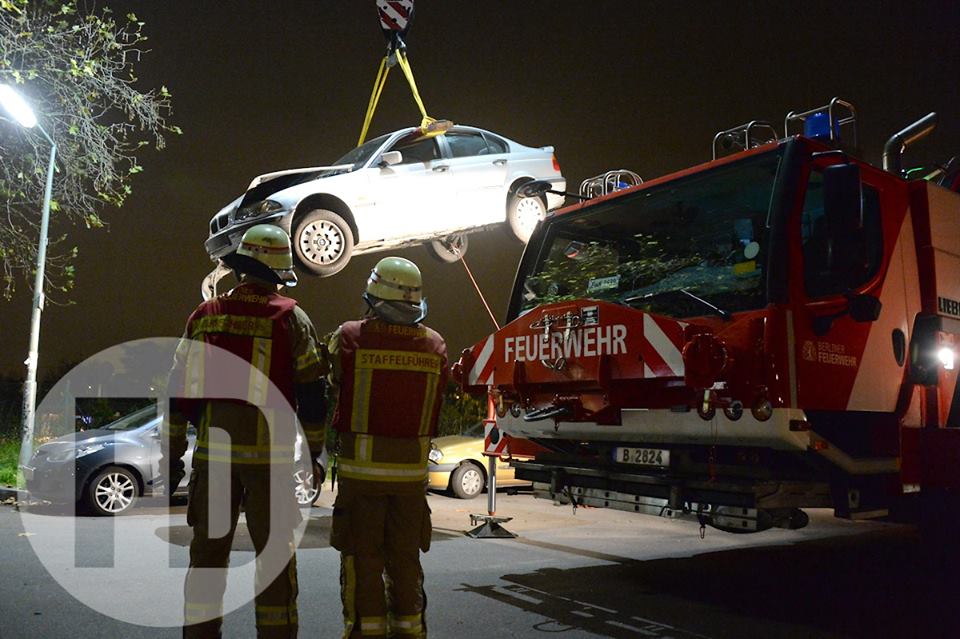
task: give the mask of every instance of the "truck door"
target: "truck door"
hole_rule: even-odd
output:
[[[824,165],[814,164],[809,172],[793,245],[797,247],[792,292],[794,301],[793,336],[796,377],[795,395],[798,406],[804,410],[894,412],[903,379],[903,346],[908,339],[910,310],[919,310],[916,262],[903,182],[870,167],[861,166],[861,226],[832,234],[824,210]],[[881,303],[879,314],[874,321],[854,321],[849,311],[854,296],[871,296]],[[907,286],[912,288],[916,302],[911,304]]]

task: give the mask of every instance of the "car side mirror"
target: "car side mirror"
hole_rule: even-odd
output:
[[[389,151],[382,153],[378,167],[383,168],[401,163],[403,159],[402,153],[399,151]]]

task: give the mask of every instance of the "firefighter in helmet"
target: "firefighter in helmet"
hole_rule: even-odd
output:
[[[340,388],[333,423],[339,438],[338,476],[339,490],[334,507],[330,544],[341,552],[341,593],[345,625],[344,639],[360,637],[425,638],[423,577],[419,553],[430,548],[431,522],[424,489],[430,440],[435,432],[447,375],[445,342],[437,332],[421,324],[426,314],[420,271],[414,263],[396,256],[380,260],[369,276],[363,298],[369,308],[362,319],[343,323],[329,340],[330,380]]]
[[[279,294],[280,285],[295,285],[289,235],[274,225],[255,225],[246,231],[235,254],[223,259],[240,280],[236,288],[201,304],[189,317],[171,376],[171,395],[175,397],[161,442],[166,462],[170,464],[168,489],[171,493],[182,477],[188,420],[198,431],[189,488],[188,523],[193,529],[185,591],[185,637],[219,637],[229,554],[242,502],[246,512],[246,524],[257,553],[255,614],[258,638],[295,638],[297,634],[297,580],[292,531],[301,520],[292,484],[296,422],[299,417],[311,459],[319,459],[324,449],[325,373],[314,326],[295,301]],[[323,475],[315,463],[314,472]]]

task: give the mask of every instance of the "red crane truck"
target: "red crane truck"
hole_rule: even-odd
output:
[[[564,501],[665,516],[698,518],[701,523],[734,532],[801,527],[809,521],[801,508],[832,507],[839,518],[880,517],[913,498],[941,505],[960,493],[960,390],[957,364],[960,330],[960,158],[921,173],[900,170],[902,151],[936,126],[933,113],[889,138],[882,169],[857,158],[855,108],[837,97],[828,106],[786,116],[784,138],[778,139],[770,124],[757,121],[716,134],[713,161],[640,184],[617,189],[550,214],[538,228],[523,254],[510,300],[507,325],[463,353],[453,372],[468,391],[490,393],[498,419],[492,435],[506,455],[527,439],[548,450],[516,465],[517,477],[534,481],[539,493]]]

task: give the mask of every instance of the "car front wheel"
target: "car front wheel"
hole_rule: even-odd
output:
[[[546,201],[540,197],[532,197],[522,198],[517,195],[512,195],[509,200],[507,208],[507,219],[509,227],[514,236],[522,242],[527,243],[538,223],[544,219],[547,211]]]
[[[468,462],[462,464],[454,470],[451,476],[451,489],[458,498],[465,499],[472,499],[476,497],[483,491],[484,485],[484,480],[483,473],[479,467],[472,463]]]
[[[115,466],[109,466],[98,472],[89,485],[85,497],[85,504],[94,514],[104,516],[113,516],[121,514],[131,509],[139,495],[139,484],[132,472],[124,468]]]
[[[349,261],[354,247],[354,240],[351,228],[344,218],[329,210],[317,209],[304,214],[295,222],[292,240],[295,254],[299,266],[309,274],[324,277],[334,275],[345,267]]]

